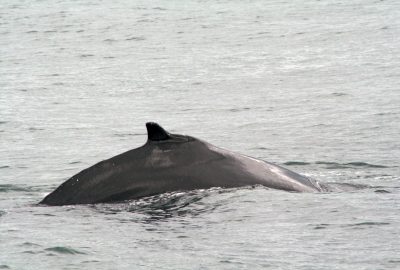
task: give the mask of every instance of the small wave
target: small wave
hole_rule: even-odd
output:
[[[308,165],[312,164],[308,162],[294,161],[289,161],[282,164],[285,164],[283,165],[292,166],[300,166]]]
[[[329,188],[329,191],[336,192],[348,192],[360,190],[365,189],[367,189],[374,188],[368,185],[362,184],[346,183],[328,182],[327,184]]]
[[[83,58],[93,57],[95,55],[91,54],[81,54],[80,57]]]
[[[30,247],[41,247],[39,246],[41,245],[30,242],[25,242],[21,244],[21,246]]]
[[[57,247],[46,248],[45,251],[61,254],[73,255],[82,254],[86,254],[86,253],[73,248],[60,246],[55,246]]]
[[[318,230],[322,229],[326,229],[330,224],[323,223],[321,224],[317,224],[315,227],[314,225],[314,229]]]
[[[45,129],[42,128],[31,127],[27,130],[34,132],[35,131],[40,131]]]
[[[81,161],[74,161],[67,163],[70,164],[70,165],[82,163]]]
[[[123,137],[138,136],[143,136],[148,134],[142,133],[116,133],[114,134],[112,135],[114,136],[119,137]]]
[[[390,191],[383,189],[378,189],[373,192],[377,193],[392,193]]]
[[[0,187],[0,192],[10,192],[14,191],[21,192],[29,192],[36,191],[36,189],[32,187],[26,186],[21,186],[9,184],[1,184]]]
[[[130,37],[125,39],[125,40],[130,41],[144,41],[145,39],[146,38],[141,36],[139,37]]]
[[[349,224],[345,226],[351,227],[368,226],[375,226],[390,225],[390,223],[386,222],[360,222],[362,223]]]
[[[312,162],[298,161],[288,161],[283,163],[284,165],[291,166],[302,166],[314,164],[319,165],[326,165],[327,170],[328,169],[339,169],[356,168],[360,167],[369,168],[389,168],[386,166],[380,165],[363,162],[351,162],[343,163],[324,161],[317,161],[313,163]]]
[[[340,96],[344,96],[348,95],[348,94],[341,92],[336,92],[332,93],[332,96],[336,96],[339,97]]]
[[[388,168],[387,166],[372,164],[364,162],[350,162],[344,163],[330,162],[322,161],[318,161],[314,163],[318,165],[327,165],[326,169],[339,169],[356,168],[360,167],[369,168]]]
[[[236,112],[247,111],[251,109],[248,107],[244,107],[240,108],[232,108],[227,111],[234,112]]]
[[[387,166],[372,164],[367,163],[363,162],[349,162],[351,163],[346,163],[343,165],[349,165],[358,167],[362,167],[379,168],[387,168]]]

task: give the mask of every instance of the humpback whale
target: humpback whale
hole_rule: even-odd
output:
[[[260,185],[273,189],[300,192],[315,192],[324,191],[324,186],[317,181],[289,170],[278,165],[220,148],[204,141],[190,136],[169,133],[156,123],[150,122],[146,124],[148,139],[144,145],[98,163],[74,175],[45,197],[39,204],[54,205],[89,204],[115,202],[136,199],[168,192],[210,188],[215,187],[229,188],[256,185]]]

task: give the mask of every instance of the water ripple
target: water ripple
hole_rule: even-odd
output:
[[[309,162],[297,161],[288,161],[282,164],[292,166],[302,166],[314,164],[319,165],[325,165],[327,170],[328,169],[336,169],[367,168],[389,168],[388,166],[373,164],[359,161],[353,162],[342,163],[325,161],[317,161],[313,163]]]
[[[204,213],[208,213],[213,211],[217,208],[222,205],[217,199],[211,203],[205,202],[204,200],[209,197],[218,194],[231,192],[237,189],[233,189],[211,188],[213,189],[201,190],[197,190],[185,192],[176,192],[166,193],[133,201],[115,204],[107,204],[93,205],[92,207],[102,213],[114,215],[120,212],[129,212],[144,215],[144,222],[164,220],[170,218],[188,216],[196,216]],[[141,218],[139,217],[139,222]]]
[[[12,191],[21,192],[30,192],[37,191],[37,188],[28,186],[21,185],[5,184],[0,184],[0,193],[3,192],[14,192]]]
[[[351,227],[368,226],[375,226],[390,225],[390,223],[386,222],[363,222],[359,223],[345,225]]]
[[[46,251],[59,254],[73,255],[82,254],[87,254],[87,253],[80,251],[76,249],[74,249],[70,247],[58,246],[54,246],[56,247],[46,248],[45,251]]]

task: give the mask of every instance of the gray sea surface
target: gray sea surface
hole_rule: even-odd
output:
[[[0,269],[325,269],[400,269],[400,16],[399,0],[299,1],[270,0],[238,1],[177,1],[83,1],[16,0],[0,2]],[[275,163],[334,186],[334,192],[318,193],[292,193],[256,187],[178,192],[117,204],[46,207],[36,205],[42,198],[71,176],[95,163],[144,144],[146,140],[145,121],[156,121],[172,132],[195,136],[218,146]]]

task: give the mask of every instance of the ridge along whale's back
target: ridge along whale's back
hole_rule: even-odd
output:
[[[148,141],[142,146],[98,163],[84,170],[73,176],[44,198],[40,203],[50,205],[86,204],[121,201],[135,199],[167,192],[220,187],[227,188],[254,185],[262,185],[270,188],[290,191],[309,192],[322,190],[318,182],[284,168],[277,165],[219,148],[208,143],[190,136],[171,134],[155,123],[146,123],[148,134]]]

